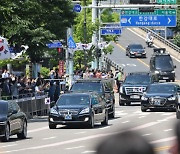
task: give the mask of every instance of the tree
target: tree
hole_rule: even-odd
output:
[[[20,1],[18,0],[1,0],[0,11],[0,19],[1,17],[0,26],[0,34],[7,38],[10,44],[13,45],[17,44],[19,46],[25,44],[29,46],[28,51],[27,49],[27,54],[32,62],[39,62],[42,58],[44,54],[47,49],[46,44],[51,40],[66,39],[66,29],[72,25],[74,20],[75,15],[72,10],[72,6],[70,0],[25,0]]]

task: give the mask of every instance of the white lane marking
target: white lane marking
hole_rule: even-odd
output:
[[[65,141],[58,142],[50,144],[46,144],[37,146],[30,147],[19,149],[6,151],[0,152],[0,154],[8,153],[12,153],[21,151],[32,150],[42,149],[46,148],[59,146],[68,144],[72,144],[72,143],[84,141],[98,138],[105,137],[115,134],[120,133],[118,132],[113,132],[115,133],[110,133],[98,134],[85,137],[78,138]],[[159,123],[160,122],[150,122],[152,123],[147,123],[130,129],[128,130],[138,130],[149,127],[153,126]],[[173,140],[174,138],[170,137],[172,138],[167,138],[155,141],[158,142],[164,142],[168,140]],[[169,116],[171,117],[167,117],[169,118],[167,119],[174,118],[174,116]],[[155,142],[154,140],[153,142]]]
[[[134,114],[143,113],[141,111],[137,111],[135,112],[134,113]]]
[[[79,147],[74,147],[66,148],[66,150],[71,150],[75,149],[84,148],[84,146],[77,146]]]
[[[136,67],[136,64],[125,64],[128,66],[132,66]]]
[[[110,128],[110,126],[105,126],[107,127],[98,128],[102,130],[105,129]]]
[[[137,114],[143,116],[151,114],[149,113],[139,113],[141,114]]]
[[[127,115],[129,113],[116,113],[116,115],[120,116]]]
[[[176,139],[176,137],[174,135],[173,137],[165,138],[153,141],[149,142],[153,144],[160,143],[170,141],[172,141]]]
[[[120,64],[124,67],[127,65],[124,64]]]
[[[41,140],[48,140],[56,138],[54,135],[53,137],[44,138]]]
[[[144,116],[139,116],[141,117],[137,117],[140,119],[146,117]]]
[[[48,126],[36,129],[30,130],[29,129],[28,133],[31,133],[40,131],[45,130],[50,128],[46,127]]]
[[[0,148],[3,148],[15,146],[18,144],[12,144],[8,145],[0,146]]]
[[[141,136],[150,136],[151,134],[152,133],[148,134],[144,134]]]
[[[164,132],[172,131],[172,129],[167,129],[163,131],[166,131]]]
[[[175,113],[164,113],[161,115],[173,115]]]
[[[135,32],[129,28],[126,28],[141,38],[145,40],[147,39],[145,38],[137,33],[138,32]],[[175,57],[171,55],[171,57],[177,61],[178,62],[180,62],[180,60]],[[153,46],[157,47],[159,46],[155,45]]]
[[[130,121],[123,121],[125,122],[120,122],[123,123],[128,123]]]
[[[75,134],[83,134],[87,132],[85,131],[81,132],[73,133]]]
[[[86,151],[82,152],[82,154],[91,153],[95,153],[97,151]]]
[[[164,120],[157,120],[157,122],[164,122],[169,120],[166,119],[162,119]]]

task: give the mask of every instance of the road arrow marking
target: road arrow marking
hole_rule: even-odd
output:
[[[168,18],[168,24],[172,21],[170,20],[172,19]]]

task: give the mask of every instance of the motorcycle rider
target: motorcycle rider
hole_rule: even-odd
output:
[[[148,32],[146,38],[146,42],[149,48],[150,47],[151,47],[153,43],[153,37],[151,33],[152,32]]]

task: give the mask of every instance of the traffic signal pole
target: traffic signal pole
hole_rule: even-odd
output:
[[[97,14],[97,8],[95,8],[97,3],[96,4],[96,0],[92,0],[92,23],[95,23],[96,22]],[[97,35],[96,31],[94,31],[92,37],[92,43],[95,47],[94,52],[96,52],[97,46],[98,45],[97,42]],[[92,60],[92,67],[91,65],[92,69],[97,69],[97,60],[96,55],[93,62]]]

